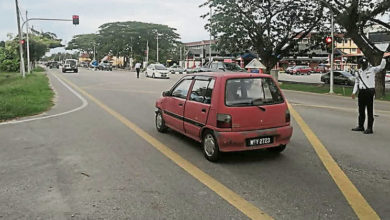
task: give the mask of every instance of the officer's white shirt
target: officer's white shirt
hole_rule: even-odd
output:
[[[359,69],[358,72],[355,73],[355,83],[353,91],[353,95],[354,93],[355,95],[359,88],[360,89],[375,88],[375,77],[376,73],[380,72],[385,68],[386,64],[386,60],[384,59],[382,59],[381,65],[373,67],[367,67],[367,69],[365,70]],[[359,76],[360,74],[360,78]],[[363,79],[363,83],[362,81]]]
[[[135,68],[140,68],[141,66],[141,64],[140,63],[136,63],[135,66]]]

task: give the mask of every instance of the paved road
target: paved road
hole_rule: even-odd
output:
[[[154,103],[164,90],[168,89],[181,77],[175,74],[168,80],[144,78],[136,79],[133,72],[117,72],[91,71],[83,69],[77,74],[69,73],[63,74],[56,70],[50,71],[48,75],[57,93],[57,105],[45,115],[61,113],[82,106],[82,101],[61,84],[55,75],[85,91],[82,95],[88,100],[88,106],[70,114],[52,118],[10,125],[0,125],[0,213],[0,219],[40,218],[45,219],[82,219],[91,218],[120,219],[124,218],[137,219],[247,219],[251,212],[243,212],[239,205],[248,202],[275,219],[357,219],[358,212],[367,213],[363,207],[354,208],[348,203],[361,202],[357,197],[349,198],[345,194],[351,189],[339,188],[331,173],[337,168],[330,167],[319,158],[311,142],[313,137],[307,138],[304,133],[310,129],[325,147],[346,176],[339,181],[346,183],[346,177],[353,184],[371,209],[383,219],[390,219],[390,145],[390,107],[388,103],[376,102],[375,135],[368,136],[349,131],[356,123],[356,101],[343,97],[311,94],[289,91],[284,91],[291,105],[309,126],[302,129],[293,119],[294,135],[288,148],[283,154],[276,156],[263,151],[224,154],[221,163],[211,163],[204,159],[199,144],[174,132],[163,134],[157,132],[154,127]],[[181,169],[183,161],[172,160],[155,148],[160,144],[177,153],[180,157],[208,175],[203,182],[196,178],[195,168]],[[224,188],[214,186],[220,184],[235,193],[232,198],[224,198]],[[236,198],[244,199],[237,202]]]

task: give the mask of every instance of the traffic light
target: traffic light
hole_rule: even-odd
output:
[[[20,40],[19,43],[23,45],[25,44],[25,40]]]
[[[73,23],[74,25],[78,25],[79,23],[79,16],[77,15],[73,15],[72,17]]]
[[[329,45],[330,44],[332,43],[332,38],[330,37],[326,37],[325,39],[325,43]]]

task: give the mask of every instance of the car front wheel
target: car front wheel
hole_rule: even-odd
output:
[[[212,162],[214,162],[218,160],[219,158],[219,154],[220,154],[218,145],[217,141],[214,136],[212,132],[213,131],[206,131],[204,135],[203,134],[202,144],[203,152],[206,159]]]
[[[158,111],[156,114],[155,122],[156,124],[156,128],[159,132],[163,133],[167,131],[167,125],[166,127],[165,122],[162,115],[161,111]]]

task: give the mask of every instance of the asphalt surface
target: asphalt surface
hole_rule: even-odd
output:
[[[72,113],[56,117],[16,124],[0,125],[0,219],[203,219],[248,219],[245,214],[177,165],[128,127],[89,98],[84,96],[88,101],[88,106]],[[79,73],[61,73],[57,70],[48,71],[48,75],[57,94],[55,107],[43,115],[50,115],[68,111],[83,105],[82,101],[61,84],[55,76],[63,77],[127,119],[225,186],[275,219],[357,219],[357,216],[319,158],[298,124],[293,120],[294,134],[288,147],[281,155],[274,155],[264,151],[256,151],[224,154],[220,163],[211,163],[204,159],[200,148],[200,144],[174,132],[163,134],[157,132],[154,126],[154,103],[164,90],[168,90],[181,76],[176,74],[167,79],[137,78],[135,72],[117,71],[93,71],[81,69]],[[390,104],[385,102],[375,102],[375,127],[373,136],[349,131],[357,123],[357,101],[344,97],[312,94],[290,91],[284,91],[290,103],[318,137],[341,168],[378,215],[383,219],[390,219],[390,135]]]

